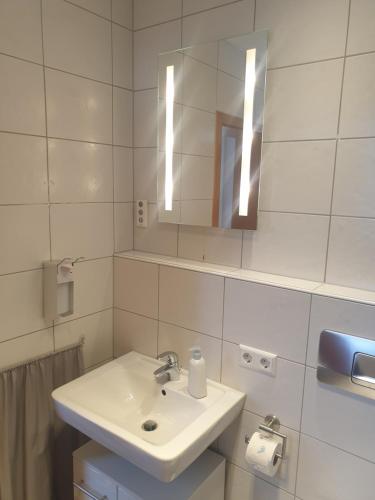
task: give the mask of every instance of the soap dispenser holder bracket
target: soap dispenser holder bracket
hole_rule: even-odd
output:
[[[281,460],[285,458],[286,454],[287,436],[279,432],[280,426],[280,421],[276,416],[272,415],[267,415],[264,420],[264,423],[259,425],[259,430],[263,431],[271,435],[274,435],[282,439],[282,446],[281,453],[276,455]],[[250,440],[250,436],[245,434],[245,444],[249,444]]]

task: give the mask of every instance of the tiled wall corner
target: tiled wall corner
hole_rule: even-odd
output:
[[[133,158],[132,153],[133,59],[132,0],[71,0],[2,0],[0,7],[0,160],[0,231],[2,235],[0,277],[0,288],[2,325],[0,367],[6,366],[69,344],[84,335],[86,339],[84,349],[85,367],[91,367],[113,357],[113,252],[133,248]],[[75,314],[53,325],[43,319],[42,288],[42,261],[67,256],[85,257],[76,267]]]

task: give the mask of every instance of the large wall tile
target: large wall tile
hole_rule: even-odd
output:
[[[317,367],[320,333],[325,329],[337,331],[348,334],[375,340],[375,333],[374,329],[375,319],[375,306],[368,305],[327,297],[316,296],[312,295],[312,301],[308,343],[307,364],[311,366]]]
[[[88,204],[64,204],[52,205],[51,210],[51,232],[52,254],[53,258],[57,259],[62,258],[67,256],[78,257],[82,256],[86,259],[110,256],[113,254],[113,204],[109,203],[90,203]]]
[[[127,353],[133,350],[140,353],[156,358],[157,354],[158,332],[158,324],[156,320],[143,316],[118,309],[115,309],[115,321],[114,342],[115,356],[117,357]]]
[[[217,228],[206,228],[194,226],[180,226],[178,245],[178,255],[183,258],[204,261],[217,264],[236,267],[240,267],[241,263],[242,231],[238,230],[228,230]]]
[[[114,216],[115,238],[115,252],[120,252],[133,249],[133,202],[128,202],[126,203],[115,203],[114,208]]]
[[[354,140],[343,140],[338,143],[333,199],[332,213],[336,215],[341,215],[363,217],[375,217],[375,199],[374,195],[375,177],[375,171],[374,167],[375,159],[375,139],[358,139]]]
[[[126,146],[131,147],[133,144],[133,95],[131,91],[126,90],[114,87],[113,90],[113,143],[120,146]]]
[[[306,375],[303,406],[302,427],[302,432],[371,461],[375,463],[375,452],[373,444],[375,437],[375,430],[373,425],[375,414],[375,407],[373,401],[318,382],[315,368],[307,368]]]
[[[332,138],[336,137],[339,112],[340,93],[342,77],[343,59],[331,61],[321,62],[288,68],[269,71],[267,77],[267,85],[264,124],[264,140],[269,141],[315,139]]]
[[[157,178],[158,162],[157,158],[158,154],[156,149],[152,148],[138,148],[134,150],[134,200],[141,199],[146,199],[150,202],[157,202]]]
[[[131,148],[123,147],[114,147],[113,150],[114,172],[114,202],[126,202],[133,201],[133,151]]]
[[[343,217],[332,217],[330,240],[328,252],[327,271],[326,281],[330,283],[372,290],[375,290],[375,269],[373,263],[375,248],[375,219],[366,219]]]
[[[134,29],[139,29],[144,27],[161,23],[180,17],[182,12],[182,0],[137,0],[134,4]]]
[[[113,307],[113,257],[76,263],[74,271],[75,277],[74,310],[74,315],[56,320],[60,323],[71,320]]]
[[[243,0],[229,5],[225,5],[216,9],[188,16],[183,19],[183,32],[182,41],[183,46],[188,46],[203,42],[211,41],[242,34],[247,33],[252,30],[254,11],[254,0]]]
[[[112,79],[111,60],[111,26],[109,22],[82,9],[77,8],[69,2],[58,0],[43,0],[43,24],[45,64],[51,67],[110,83]]]
[[[243,257],[243,267],[259,271],[306,279],[316,281],[323,281],[325,264],[329,222],[329,216],[324,216],[271,212],[260,212],[258,218],[258,230],[253,232],[249,231],[244,233]]]
[[[84,337],[83,354],[85,369],[113,358],[113,308],[75,320],[66,322],[55,327],[54,335],[55,339],[55,348],[58,349],[74,344]]]
[[[125,88],[131,89],[133,84],[133,39],[132,32],[127,29],[113,23],[112,29],[113,45],[113,84]]]
[[[158,221],[158,212],[156,204],[152,203],[148,205],[148,224],[147,228],[139,227],[136,226],[136,220],[134,220],[134,249],[142,251],[156,253],[167,255],[176,256],[177,254],[178,226],[176,224],[160,223]],[[134,211],[134,217],[136,217],[136,211]]]
[[[204,10],[213,8],[221,6],[227,4],[232,3],[233,0],[183,0],[183,14],[184,16]]]
[[[0,180],[0,204],[17,204],[48,203],[47,167],[47,157],[46,140],[43,138],[27,136],[16,134],[0,133],[0,155],[1,159]]]
[[[280,358],[277,361],[277,369],[275,377],[247,369],[239,365],[240,355],[239,346],[225,341],[223,347],[222,370],[222,383],[246,393],[247,397],[245,404],[246,409],[260,415],[273,414],[278,416],[283,424],[296,430],[300,429],[301,410],[303,391],[305,369],[304,365],[290,362]]]
[[[0,5],[0,51],[14,56],[41,63],[42,61],[42,39],[41,28],[40,5],[40,0],[3,0]]]
[[[111,0],[69,0],[69,2],[95,13],[100,16],[110,19],[111,13]],[[125,0],[119,0],[121,3],[127,1]]]
[[[181,44],[181,21],[175,21],[135,32],[134,35],[134,89],[146,89],[158,86],[158,54],[180,48]]]
[[[310,295],[300,292],[231,279],[227,279],[225,286],[224,323],[224,339],[243,344],[268,351],[290,360],[304,363],[306,350],[310,302]]]
[[[321,0],[296,2],[295,0],[285,0],[281,2],[277,0],[263,0],[257,4],[255,30],[269,30],[269,50],[268,54],[270,67],[278,67],[344,56],[349,4],[349,0],[335,0],[328,2]]]
[[[315,500],[319,499],[330,500],[372,500],[374,492],[373,481],[375,468],[373,464],[316,440],[310,437],[302,435],[301,440],[296,494],[303,500]]]
[[[0,206],[0,232],[1,236],[0,255],[0,274],[3,274],[26,270],[36,269],[42,267],[42,262],[50,259],[49,240],[49,228],[48,205],[16,205],[14,206]]]
[[[125,310],[153,318],[158,318],[158,266],[155,264],[141,262],[120,258],[115,258],[115,306]]]
[[[299,142],[267,143],[263,145],[259,204],[260,210],[286,212],[321,214],[329,214],[330,210],[336,145],[334,141],[303,141]]]
[[[43,318],[43,283],[42,270],[5,275],[0,277],[0,313],[1,319],[0,342],[34,331],[41,330],[50,326]]]
[[[207,274],[161,266],[160,271],[160,287],[159,308],[160,320],[178,325],[186,328],[218,337],[222,337],[222,314],[224,286],[224,278],[217,276]]]
[[[375,3],[371,0],[351,0],[350,19],[348,36],[347,53],[350,54],[356,54],[375,50],[375,33],[373,27],[373,20],[375,16]]]
[[[375,123],[373,119],[375,112],[375,101],[373,91],[375,84],[375,53],[371,54],[358,56],[348,58],[346,62],[344,80],[340,124],[340,128],[339,132],[341,137],[368,137],[375,136]]]
[[[150,147],[157,148],[157,119],[158,115],[157,106],[157,89],[150,90],[140,91],[134,93],[134,147]]]
[[[11,57],[0,55],[0,73],[2,76],[0,80],[0,130],[40,135],[45,135],[46,131],[45,124],[45,112],[44,93],[43,70],[40,66],[15,59]]]
[[[165,323],[159,322],[158,349],[158,355],[166,351],[171,350],[177,353],[182,367],[188,370],[191,356],[189,350],[193,347],[198,345],[202,350],[202,354],[206,362],[206,369],[207,377],[220,382],[221,351],[222,347],[221,341],[210,336],[202,334],[189,330]]]
[[[0,355],[0,369],[6,368],[16,364],[25,362],[33,358],[52,352],[54,348],[53,335],[53,328],[43,330],[5,342],[1,344]]]
[[[112,20],[119,24],[131,29],[133,28],[133,0],[112,0]]]
[[[60,72],[46,69],[47,112],[48,132],[50,137],[56,137],[95,142],[101,142],[109,144],[112,142],[112,92],[110,86]]]
[[[113,202],[112,148],[110,146],[72,141],[53,139],[48,139],[48,145],[50,197],[52,203],[106,202]]]
[[[227,467],[226,476],[225,499],[230,500],[293,500],[294,496],[278,488],[242,469],[228,462]]]
[[[245,470],[251,472],[258,477],[293,494],[294,492],[296,477],[297,461],[299,441],[299,433],[281,426],[280,431],[288,436],[287,442],[286,457],[282,462],[276,476],[272,478],[254,470],[252,466],[247,463],[245,459],[245,453],[247,445],[245,441],[245,435],[250,436],[258,430],[258,426],[263,422],[263,418],[247,411],[243,411],[240,417],[235,420],[219,438],[219,450],[229,461]],[[258,500],[258,498],[253,499]]]

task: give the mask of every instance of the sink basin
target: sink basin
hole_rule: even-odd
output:
[[[207,385],[207,397],[198,400],[190,396],[187,390],[187,372],[183,369],[179,380],[167,382],[163,387],[154,380],[153,371],[164,363],[135,352],[131,352],[102,366],[55,390],[52,395],[57,413],[65,421],[99,443],[128,460],[161,481],[168,482],[173,480],[182,472],[217,438],[239,413],[243,407],[245,394],[210,380]]]

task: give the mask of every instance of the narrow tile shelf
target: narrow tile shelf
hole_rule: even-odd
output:
[[[318,295],[347,300],[371,305],[375,305],[375,291],[345,287],[332,284],[276,275],[250,270],[226,266],[167,256],[137,251],[127,251],[125,252],[115,253],[115,257],[123,258],[147,262],[199,272],[210,274],[246,281],[315,294]]]

